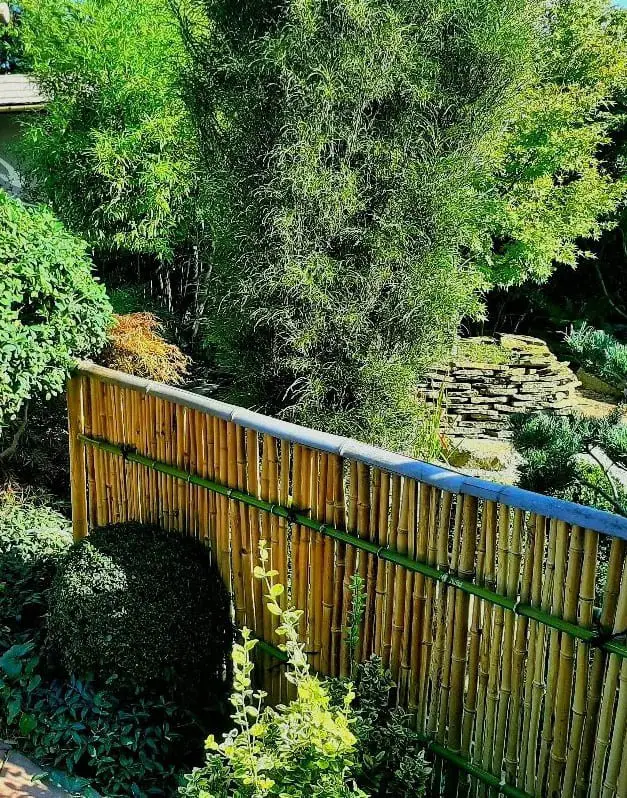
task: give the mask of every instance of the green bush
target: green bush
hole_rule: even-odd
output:
[[[98,529],[71,549],[55,579],[51,594],[48,628],[50,644],[68,672],[82,677],[92,673],[101,684],[110,679],[121,689],[145,688],[151,690],[169,689],[181,699],[200,700],[218,696],[225,686],[225,668],[232,640],[229,597],[215,568],[210,565],[206,549],[197,541],[153,527],[130,523]]]
[[[543,412],[514,415],[512,419],[513,445],[521,456],[519,483],[521,487],[614,512],[627,516],[627,492],[612,472],[616,465],[624,468],[627,463],[627,427],[621,413],[619,409],[605,418],[589,418],[573,413],[561,416]]]
[[[30,639],[34,636],[41,636],[41,628],[47,608],[47,596],[52,579],[61,557],[72,545],[71,525],[66,517],[46,503],[47,497],[39,493],[6,487],[0,494],[0,651],[18,640]]]
[[[384,669],[380,658],[374,656],[367,661],[357,666],[354,672],[354,684],[355,698],[353,710],[356,719],[354,731],[358,741],[357,749],[359,770],[358,783],[373,798],[416,798],[425,795],[428,779],[431,769],[425,760],[424,744],[411,726],[411,718],[402,708],[393,706],[392,699],[396,686],[389,671]]]
[[[24,403],[36,394],[46,399],[62,390],[69,370],[77,357],[95,352],[104,344],[111,319],[110,309],[104,289],[94,278],[86,244],[67,232],[47,208],[27,206],[0,190],[0,430],[14,418]]]
[[[277,598],[284,593],[284,586],[274,582],[277,571],[268,570],[270,554],[264,540],[260,544],[261,565],[255,567],[255,576],[263,581],[266,590],[267,608],[280,621],[276,632],[283,637],[287,660],[286,680],[294,686],[295,698],[287,704],[272,707],[265,704],[266,693],[252,688],[253,665],[251,655],[257,642],[245,627],[242,631],[242,644],[233,646],[234,689],[231,697],[233,728],[219,744],[211,734],[206,742],[207,758],[204,766],[187,775],[180,793],[188,798],[303,798],[368,798],[354,783],[353,770],[356,739],[352,731],[351,690],[345,688],[339,704],[333,706],[326,684],[310,674],[304,645],[298,640],[298,625],[302,612],[291,607],[281,609]]]
[[[577,359],[581,366],[620,390],[624,390],[627,385],[627,346],[621,343],[612,335],[602,330],[595,329],[584,323],[572,330],[565,340],[566,345],[569,350]]]

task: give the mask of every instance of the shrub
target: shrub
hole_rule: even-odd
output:
[[[233,0],[182,0],[178,5],[194,10],[184,21],[193,67],[190,71],[190,101],[201,133],[207,201],[206,217],[214,240],[205,284],[208,300],[203,329],[206,346],[230,378],[229,387],[236,401],[259,406],[338,433],[381,443],[381,432],[394,427],[402,449],[411,443],[422,416],[414,397],[417,372],[450,348],[462,316],[479,312],[476,291],[483,282],[469,255],[485,237],[485,214],[494,202],[479,190],[489,170],[489,150],[527,67],[534,28],[527,2],[422,3],[333,1],[328,3],[248,3],[244,14],[233,13]]]
[[[588,418],[575,414],[560,416],[544,413],[519,414],[512,418],[513,445],[522,458],[519,481],[521,487],[627,515],[627,492],[611,472],[616,465],[623,467],[627,464],[627,426],[622,419],[622,411],[619,409],[606,418]]]
[[[193,717],[172,702],[159,697],[148,697],[136,691],[123,700],[108,688],[99,688],[92,682],[71,677],[66,681],[56,679],[48,680],[40,658],[32,643],[12,645],[0,658],[0,738],[17,740],[22,751],[43,765],[61,769],[65,788],[90,785],[109,798],[127,798],[131,796],[170,796],[175,792],[178,781],[177,770],[182,767],[190,747],[200,747],[200,730],[192,727]]]
[[[65,516],[47,504],[47,497],[40,493],[7,486],[0,493],[0,651],[16,641],[39,635],[44,616],[47,611],[47,595],[60,558],[72,545],[71,525]]]
[[[8,25],[4,25],[0,20],[0,74],[11,72],[17,69],[24,71],[29,66],[24,58],[23,44],[20,27],[20,17],[18,5],[9,2],[9,7],[11,19]]]
[[[583,367],[620,390],[624,390],[627,385],[627,346],[621,343],[612,335],[602,330],[597,330],[584,323],[572,330],[565,340],[566,346]]]
[[[67,375],[76,357],[96,352],[103,346],[111,317],[105,291],[94,278],[86,244],[68,233],[48,209],[28,206],[0,191],[0,430],[14,418],[24,403],[36,394],[46,399],[62,390]]]
[[[71,549],[55,579],[50,599],[49,640],[67,671],[81,677],[92,673],[101,684],[110,679],[121,689],[145,688],[153,691],[167,688],[183,700],[207,700],[213,692],[214,699],[225,686],[225,666],[232,638],[229,597],[215,568],[210,566],[207,551],[197,541],[153,527],[130,523],[98,529]]]
[[[351,776],[356,740],[351,730],[351,691],[345,689],[340,706],[332,706],[326,685],[310,673],[303,645],[298,642],[298,623],[302,613],[292,608],[282,610],[277,601],[285,589],[274,581],[276,571],[267,571],[269,553],[263,540],[260,545],[261,565],[255,568],[255,575],[265,583],[268,610],[279,619],[278,633],[284,637],[288,661],[287,680],[295,686],[296,698],[288,704],[274,708],[264,705],[265,693],[251,688],[252,665],[251,656],[257,642],[246,628],[242,633],[242,644],[233,648],[234,690],[231,700],[234,707],[232,718],[236,726],[219,745],[211,735],[207,741],[207,764],[188,775],[180,793],[188,798],[262,798],[266,796],[328,798],[367,798],[353,783]]]
[[[149,379],[172,384],[179,384],[187,372],[190,360],[178,347],[166,341],[162,335],[162,325],[157,316],[144,312],[113,316],[115,320],[109,335],[109,340],[99,359],[102,364],[124,372]]]

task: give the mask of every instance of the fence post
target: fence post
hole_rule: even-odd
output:
[[[68,379],[67,388],[68,420],[70,467],[71,496],[73,535],[75,541],[79,541],[87,535],[88,529],[86,462],[85,446],[78,436],[84,431],[83,379],[78,373]]]

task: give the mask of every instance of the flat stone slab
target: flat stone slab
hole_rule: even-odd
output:
[[[70,793],[39,781],[33,781],[33,777],[42,773],[42,768],[36,765],[10,746],[0,742],[0,798],[68,798]]]

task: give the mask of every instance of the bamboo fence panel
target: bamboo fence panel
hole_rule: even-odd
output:
[[[264,613],[262,585],[253,575],[260,538],[268,541],[271,563],[287,590],[279,600],[304,610],[300,631],[314,669],[324,675],[349,676],[353,664],[345,633],[352,606],[351,581],[355,573],[363,578],[366,601],[357,658],[380,657],[398,686],[396,698],[435,757],[432,788],[454,796],[594,796],[627,798],[627,597],[626,522],[611,515],[467,478],[345,440],[316,433],[179,391],[85,364],[68,385],[73,521],[77,540],[95,527],[127,520],[155,523],[202,541],[232,594],[234,621],[248,625],[263,642],[258,657],[259,676],[273,701],[285,701],[293,694],[283,677],[276,618]]]

